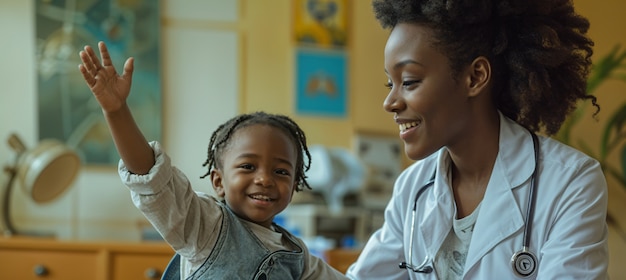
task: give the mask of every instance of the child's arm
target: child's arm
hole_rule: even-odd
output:
[[[101,107],[116,146],[117,150],[129,171],[136,174],[147,174],[155,163],[153,152],[142,133],[138,127],[126,102],[130,92],[134,62],[132,57],[126,60],[122,75],[118,75],[106,46],[103,42],[98,42],[102,64],[98,58],[95,52],[90,46],[86,46],[79,54],[82,62],[78,67],[84,79]]]

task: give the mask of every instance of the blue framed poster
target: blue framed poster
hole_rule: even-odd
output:
[[[347,57],[345,51],[316,50],[300,48],[296,50],[296,68],[297,72],[296,93],[296,113],[302,115],[311,115],[331,117],[347,117]]]

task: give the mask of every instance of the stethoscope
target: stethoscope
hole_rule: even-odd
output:
[[[531,176],[531,183],[528,196],[528,203],[525,221],[525,226],[523,234],[523,244],[522,249],[514,253],[511,258],[511,266],[513,271],[520,277],[530,277],[536,270],[538,261],[535,254],[531,252],[529,247],[530,241],[530,233],[532,229],[532,219],[534,214],[535,202],[536,201],[535,188],[537,185],[537,180],[539,160],[539,150],[538,139],[535,133],[531,132],[534,148],[535,164],[535,168]],[[433,273],[432,259],[427,256],[421,264],[415,266],[412,262],[412,257],[414,233],[416,216],[417,203],[421,195],[430,187],[434,185],[435,173],[425,185],[421,187],[416,195],[412,212],[411,226],[409,243],[408,264],[405,260],[398,265],[402,269],[408,269],[418,273]]]

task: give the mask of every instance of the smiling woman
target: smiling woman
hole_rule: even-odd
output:
[[[495,275],[509,279],[536,278],[582,278],[603,279],[607,278],[607,184],[600,165],[597,160],[545,136],[554,134],[579,101],[587,101],[599,111],[595,96],[585,92],[593,42],[588,36],[589,21],[575,12],[571,0],[533,1],[518,0],[470,2],[458,1],[374,0],[374,14],[383,27],[391,29],[384,51],[384,64],[389,91],[383,105],[398,125],[407,156],[416,161],[399,175],[385,213],[384,225],[372,235],[355,264],[346,273],[352,279],[420,279],[429,273],[444,279],[489,279]]]

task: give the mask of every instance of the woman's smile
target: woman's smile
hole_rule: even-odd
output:
[[[407,141],[414,133],[417,129],[417,128],[421,126],[422,122],[421,120],[407,121],[409,120],[400,121],[396,119],[397,124],[398,122],[399,131],[399,135],[402,140]]]

